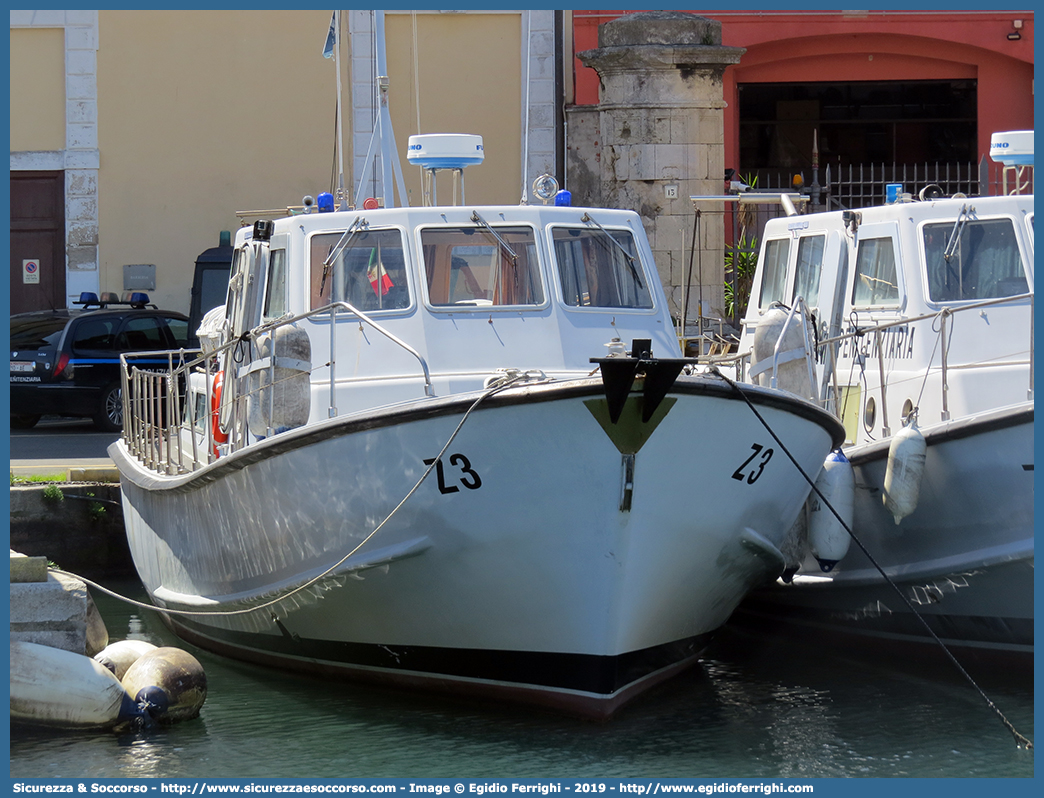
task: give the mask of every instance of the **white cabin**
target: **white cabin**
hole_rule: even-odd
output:
[[[904,201],[872,208],[786,217],[767,222],[742,333],[740,352],[750,351],[759,322],[775,302],[788,307],[803,297],[814,319],[818,346],[815,398],[844,420],[849,444],[880,440],[897,431],[915,407],[921,425],[943,421],[1032,399],[1032,327],[1034,271],[1034,216],[1032,195]]]
[[[633,339],[648,339],[656,357],[680,357],[680,348],[649,245],[636,212],[548,205],[401,208],[301,213],[259,222],[238,231],[221,341],[242,340],[219,357],[224,389],[221,428],[232,432],[228,452],[287,428],[406,401],[480,390],[507,370],[538,371],[550,378],[578,378],[592,373],[591,359],[630,349]],[[186,412],[195,417],[199,457],[212,449],[204,420],[214,375],[193,376]],[[270,399],[263,386],[284,379],[301,387],[307,373],[307,411],[298,405],[289,424],[278,407],[264,409]],[[249,428],[232,418],[235,396],[245,396],[262,409],[263,421],[252,407]],[[277,343],[275,363],[266,344],[266,330],[278,336],[277,328],[299,336],[289,350]]]

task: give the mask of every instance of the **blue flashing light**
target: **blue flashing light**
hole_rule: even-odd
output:
[[[147,293],[141,292],[132,292],[129,300],[130,304],[143,306],[149,303],[149,297]]]
[[[99,301],[97,294],[93,292],[83,291],[80,295],[78,304],[97,304]]]
[[[332,194],[328,192],[323,192],[318,194],[317,199],[317,203],[318,211],[321,213],[334,211],[334,198]]]
[[[554,200],[555,206],[564,206],[566,207],[571,206],[571,192],[563,189],[558,191],[555,195]]]

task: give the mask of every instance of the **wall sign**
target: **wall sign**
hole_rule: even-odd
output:
[[[40,259],[25,259],[22,261],[23,271],[23,284],[40,284]]]

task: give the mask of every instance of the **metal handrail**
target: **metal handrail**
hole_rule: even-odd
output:
[[[1030,307],[1028,399],[1033,400],[1034,340],[1033,335],[1034,291],[1012,296],[978,301],[956,307],[949,306],[934,312],[892,321],[857,326],[851,331],[819,341],[820,350],[831,351],[836,369],[836,345],[846,340],[858,338],[873,333],[877,343],[877,356],[879,361],[882,416],[882,429],[885,435],[890,434],[888,423],[886,396],[886,381],[884,375],[884,356],[880,338],[882,331],[893,327],[906,326],[912,323],[936,318],[940,320],[941,355],[940,360],[941,392],[941,420],[945,421],[950,419],[948,397],[948,371],[957,368],[971,368],[977,365],[955,364],[949,363],[948,337],[947,333],[948,319],[966,311],[1029,300]],[[827,396],[821,395],[819,401],[825,405]],[[932,371],[929,363],[928,372]]]
[[[418,351],[373,320],[367,314],[345,301],[338,301],[308,312],[289,317],[282,317],[252,329],[250,335],[254,337],[277,328],[319,315],[331,313],[331,325],[333,330],[337,311],[346,310],[376,330],[417,359],[424,375],[425,395],[434,396],[429,369],[425,359]],[[332,347],[331,352],[331,359],[333,362],[335,353]]]
[[[816,383],[813,359],[814,348],[809,340],[808,333],[808,326],[806,322],[810,317],[810,312],[803,298],[799,295],[795,300],[777,340],[773,350],[772,365],[772,373],[770,384],[771,388],[776,388],[779,362],[783,340],[787,331],[796,317],[800,314],[806,365],[808,369],[810,390],[814,393],[808,399],[815,399],[815,387]]]
[[[199,417],[193,404],[181,405],[189,397],[178,397],[178,386],[193,372],[202,369],[208,386],[218,358],[248,340],[255,341],[262,335],[313,317],[330,314],[331,338],[330,361],[312,368],[330,367],[330,417],[336,416],[336,332],[339,312],[348,314],[371,327],[417,359],[422,370],[425,396],[435,396],[428,364],[424,357],[414,348],[346,301],[338,301],[298,315],[280,317],[252,329],[242,337],[233,339],[206,353],[203,348],[120,353],[124,420],[123,439],[129,451],[147,467],[169,473],[183,473],[197,467],[200,462],[197,441]],[[228,447],[234,451],[245,437],[246,415],[238,411],[239,400],[251,392],[243,391],[231,397],[231,414],[228,424]],[[212,419],[216,410],[208,407],[204,427],[208,463],[217,458]],[[153,359],[166,355],[167,367],[165,373],[144,370],[134,366],[135,359],[146,357]],[[178,431],[187,429],[191,432],[192,462],[187,466]],[[268,388],[275,386],[274,374],[276,359],[274,347],[266,368],[271,368]],[[239,377],[230,373],[224,391],[234,391]]]

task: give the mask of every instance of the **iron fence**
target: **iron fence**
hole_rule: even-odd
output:
[[[979,162],[950,163],[826,165],[821,179],[815,174],[797,189],[810,197],[809,211],[851,210],[881,204],[887,201],[888,184],[899,184],[900,190],[916,199],[922,190],[936,185],[940,195],[946,197],[962,194],[970,197],[1014,193],[1033,193],[1033,169],[1006,168],[984,156]],[[793,172],[780,170],[757,170],[758,188],[766,190],[794,190]]]

